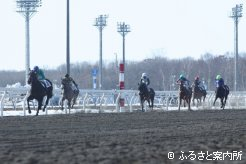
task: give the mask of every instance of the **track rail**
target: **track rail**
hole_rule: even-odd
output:
[[[85,112],[91,112],[92,110],[96,110],[99,112],[120,112],[119,107],[119,98],[123,96],[125,99],[125,104],[124,111],[128,112],[132,112],[135,110],[140,109],[140,106],[138,92],[137,90],[85,90],[81,89],[80,94],[77,100],[77,104],[75,106],[76,109],[79,109]],[[29,93],[29,88],[22,87],[24,88],[0,88],[0,108],[1,116],[3,116],[5,111],[14,110],[23,110],[23,115],[26,115],[26,110],[27,106],[26,103],[26,99]],[[161,110],[165,111],[170,110],[177,110],[178,98],[178,91],[156,91],[155,101],[154,102],[154,110]],[[230,92],[227,103],[225,108],[236,109],[246,109],[246,92]],[[192,109],[220,109],[220,100],[218,99],[216,103],[215,107],[213,107],[213,103],[215,96],[214,91],[208,91],[208,93],[205,102],[199,104],[198,108],[192,104]],[[60,105],[61,91],[58,87],[54,91],[54,95],[50,101],[45,114],[48,114],[48,111],[54,109],[59,109]],[[32,107],[36,108],[36,102],[33,100]],[[70,111],[68,112],[66,107],[65,109],[65,113],[70,113]],[[145,105],[145,109],[148,110],[147,103]],[[187,109],[184,106],[183,109]]]

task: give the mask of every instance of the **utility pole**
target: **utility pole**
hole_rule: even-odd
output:
[[[16,0],[17,6],[17,12],[24,16],[26,25],[26,50],[25,67],[25,83],[27,84],[28,77],[30,66],[30,29],[29,22],[32,16],[37,12],[37,8],[40,7],[41,7],[41,0]]]
[[[238,26],[239,18],[242,17],[242,12],[243,6],[242,4],[238,5],[238,3],[236,6],[232,8],[232,13],[230,17],[233,18],[234,22],[234,52],[235,56],[234,60],[235,58],[234,69],[234,91],[237,91],[238,89],[237,83],[238,79]]]
[[[126,72],[125,59],[125,38],[126,34],[127,34],[132,31],[130,31],[130,26],[126,24],[124,23],[126,22],[121,22],[123,23],[118,23],[117,26],[117,31],[122,35],[123,39],[123,51],[122,55],[123,53],[123,58],[124,72]]]
[[[99,61],[100,59],[99,64],[99,89],[102,89],[102,32],[103,28],[107,25],[106,19],[109,17],[106,15],[100,15],[98,16],[100,17],[96,18],[94,26],[96,26],[99,30],[99,50],[100,48],[99,57]]]
[[[67,70],[67,74],[71,75],[70,74],[70,27],[69,29],[70,25],[70,23],[69,16],[70,18],[69,13],[70,15],[69,7],[69,0],[67,0],[67,30],[66,45],[66,60]]]

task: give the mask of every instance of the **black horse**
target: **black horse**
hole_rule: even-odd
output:
[[[140,102],[142,109],[143,113],[144,112],[143,105],[145,101],[147,101],[149,105],[149,106],[153,111],[154,101],[155,91],[151,88],[150,87],[149,91],[145,83],[140,83],[138,88],[140,97]]]
[[[73,107],[76,102],[76,100],[79,94],[79,89],[71,82],[73,81],[70,81],[65,78],[64,77],[61,81],[62,85],[62,93],[61,108],[63,111],[63,103],[66,98],[68,100],[68,104],[69,112],[70,114],[70,109],[73,108]]]
[[[185,86],[183,81],[181,81],[178,83],[179,87],[179,101],[178,110],[180,110],[180,105],[181,107],[182,100],[184,100],[184,108],[185,106],[185,101],[188,105],[188,110],[191,110],[190,106],[192,94],[192,89],[190,87],[188,88]]]
[[[217,99],[218,98],[220,98],[221,102],[221,108],[224,109],[225,107],[226,102],[229,94],[229,87],[226,85],[224,85],[224,87],[221,86],[217,88],[215,92],[216,92],[216,94],[215,99],[213,104],[214,106]]]
[[[193,83],[192,86],[192,101],[194,106],[195,104],[195,98],[197,101],[197,108],[199,103],[200,104],[203,99],[203,101],[204,103],[207,93],[205,89],[201,89],[196,83]]]
[[[50,98],[52,97],[53,93],[53,87],[51,81],[50,81],[47,79],[46,79],[50,85],[51,86],[47,87],[38,80],[37,77],[36,73],[33,71],[32,70],[29,74],[28,84],[32,85],[31,86],[30,94],[28,98],[27,97],[28,110],[30,115],[31,112],[29,104],[29,101],[35,99],[38,101],[38,108],[36,113],[36,117],[38,114],[40,109],[41,109],[44,97],[47,96],[47,98],[45,104],[43,108],[43,111],[45,111],[45,109],[48,103]]]

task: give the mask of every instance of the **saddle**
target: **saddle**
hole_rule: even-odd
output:
[[[49,81],[45,79],[44,80],[40,80],[40,82],[43,86],[43,87],[47,89],[47,88],[51,87],[51,85]]]

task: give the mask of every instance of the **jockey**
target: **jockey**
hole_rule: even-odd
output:
[[[146,73],[142,73],[141,79],[140,80],[140,84],[143,83],[146,85],[148,91],[149,91],[148,84],[149,86],[150,82],[149,78],[148,78]]]
[[[70,74],[66,74],[64,78],[62,78],[72,84],[72,87],[73,91],[78,91],[79,90],[78,87],[77,83],[73,80],[73,78],[68,75]]]
[[[215,80],[216,86],[216,88],[223,87],[224,87],[224,79],[220,76],[222,75],[217,75],[216,78],[216,82]]]
[[[142,74],[141,78],[140,83],[145,83],[147,87],[150,83],[150,82],[149,78],[148,78],[146,73],[142,73]]]
[[[197,76],[196,75],[195,80],[194,82],[196,86],[199,86],[201,83],[199,79],[199,76]]]
[[[41,80],[45,80],[45,76],[43,70],[38,67],[39,66],[35,66],[33,69],[33,70],[36,74],[39,81],[40,80],[41,82]]]
[[[178,78],[177,83],[180,82],[182,82],[188,90],[189,86],[190,88],[190,84],[189,79],[188,81],[182,73],[179,77],[179,80]]]
[[[205,90],[204,85],[203,87],[203,83],[202,85],[200,79],[199,81],[199,76],[196,76],[195,79],[194,83],[196,87],[197,85],[198,87],[201,91]]]
[[[43,70],[38,67],[39,66],[34,66],[33,70],[36,74],[37,75],[37,79],[42,83],[40,84],[43,84],[46,89],[52,85],[47,81],[45,76]]]

